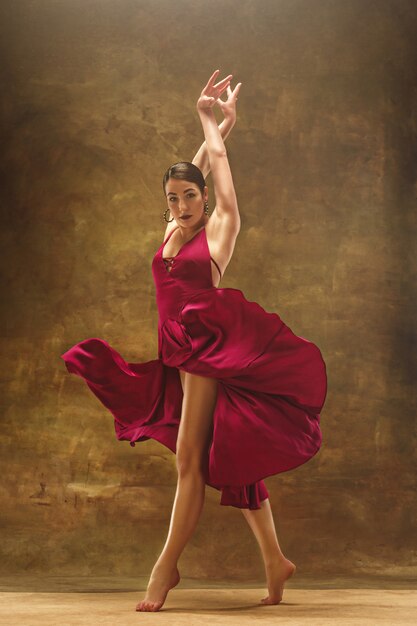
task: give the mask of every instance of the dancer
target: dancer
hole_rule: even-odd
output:
[[[206,484],[221,491],[220,504],[240,508],[258,542],[265,564],[268,594],[260,603],[275,604],[281,602],[285,581],[295,572],[296,566],[281,553],[264,478],[299,466],[314,456],[321,446],[320,414],[327,392],[326,366],[319,348],[309,340],[294,334],[277,313],[269,313],[255,302],[248,301],[239,289],[217,287],[232,256],[241,224],[237,200],[224,141],[236,118],[235,106],[241,83],[232,91],[230,87],[232,74],[215,84],[220,70],[216,70],[202,90],[196,106],[206,140],[192,161],[173,164],[165,173],[163,184],[167,205],[164,217],[168,224],[164,240],[151,262],[158,310],[158,358],[148,362],[129,363],[103,339],[91,338],[80,342],[61,355],[69,372],[82,376],[92,391],[113,414],[117,439],[134,443],[152,438],[165,445],[176,454],[178,481],[166,543],[152,571],[145,596],[135,608],[139,611],[159,611],[169,591],[179,583],[178,559],[194,532],[203,507]],[[208,190],[204,180],[211,168],[216,206],[208,218]],[[217,102],[226,116],[223,124],[218,128],[212,109]],[[225,103],[220,97],[227,88],[228,97]],[[172,215],[170,220],[165,216],[169,209]]]

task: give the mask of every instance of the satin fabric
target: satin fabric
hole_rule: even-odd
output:
[[[158,249],[152,261],[158,311],[158,359],[140,363],[129,363],[103,339],[91,338],[81,341],[61,355],[69,372],[82,377],[92,391],[113,416],[116,436],[120,440],[128,440],[131,444],[153,438],[175,453],[183,396],[179,369],[218,380],[218,394],[213,416],[213,433],[205,479],[207,484],[221,491],[220,504],[241,508],[258,509],[269,494],[263,479],[299,466],[314,456],[321,447],[320,415],[327,393],[326,365],[319,348],[309,340],[294,334],[277,313],[270,313],[257,303],[248,301],[239,289],[213,287],[210,254],[205,227],[184,245],[174,259],[170,272],[162,259],[163,248],[174,230]]]

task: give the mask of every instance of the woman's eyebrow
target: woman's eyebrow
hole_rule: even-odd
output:
[[[189,189],[184,190],[184,194],[185,193],[189,191],[196,191],[192,188],[187,188]],[[168,195],[172,194],[174,195],[178,195],[174,192],[168,192],[167,196]]]

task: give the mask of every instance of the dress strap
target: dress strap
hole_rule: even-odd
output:
[[[222,278],[222,274],[218,265],[214,259],[214,258],[210,256],[211,259],[215,264],[219,272],[220,276],[220,278]]]

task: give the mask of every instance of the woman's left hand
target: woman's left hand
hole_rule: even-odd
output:
[[[220,96],[229,84],[232,77],[232,75],[229,75],[221,81],[214,86],[214,81],[218,75],[220,70],[216,70],[212,75],[209,80],[205,87],[204,87],[196,104],[197,110],[206,110],[212,108],[217,101]]]
[[[236,120],[236,102],[240,87],[242,83],[238,83],[234,90],[232,91],[229,84],[227,87],[227,95],[228,97],[226,101],[224,101],[220,98],[217,99],[217,103],[220,107],[222,111],[225,118],[226,119]]]

